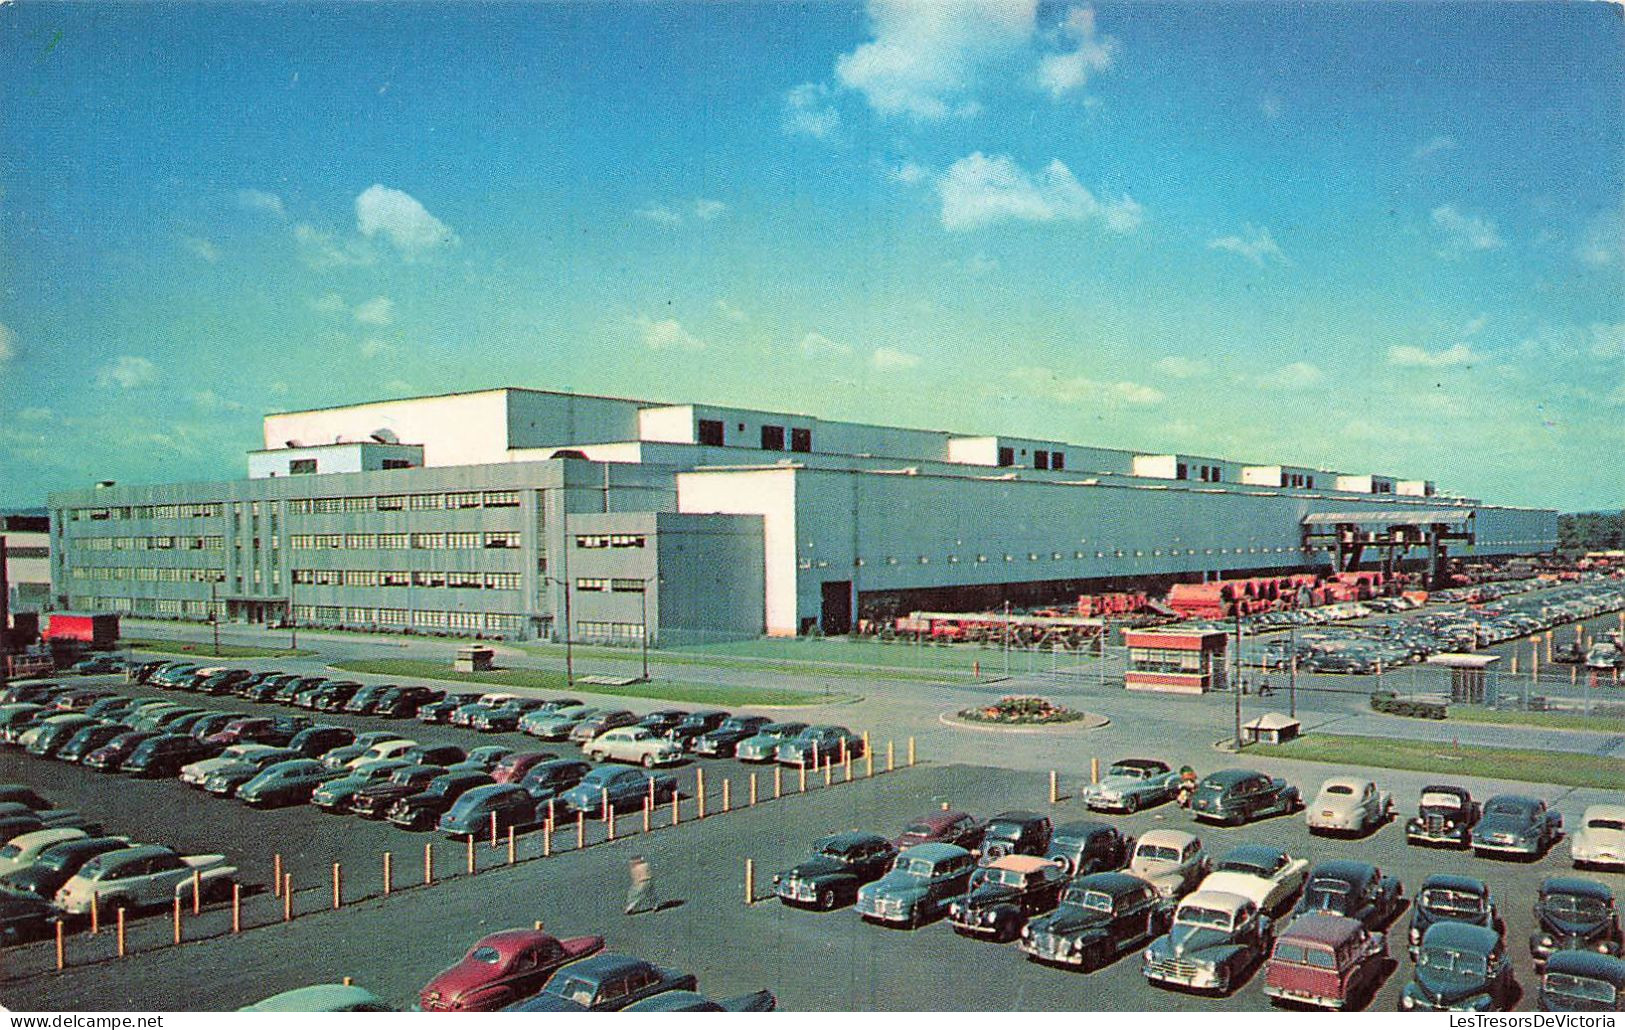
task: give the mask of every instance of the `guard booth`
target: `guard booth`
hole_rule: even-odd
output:
[[[1179,630],[1175,629],[1124,630],[1124,635],[1129,657],[1124,677],[1125,688],[1132,690],[1185,693],[1201,693],[1226,689],[1225,660],[1228,636],[1222,631]]]
[[[492,671],[494,667],[494,649],[486,646],[474,645],[458,647],[454,664],[454,672],[479,672]]]
[[[1498,677],[1489,675],[1489,667],[1501,659],[1494,655],[1448,653],[1430,656],[1426,663],[1451,669],[1451,690],[1450,695],[1452,702],[1486,705],[1498,704]]]
[[[1246,743],[1278,744],[1297,738],[1301,731],[1301,721],[1278,712],[1271,712],[1250,721],[1243,725],[1243,738]]]

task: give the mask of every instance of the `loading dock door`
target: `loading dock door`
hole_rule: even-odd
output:
[[[851,581],[823,582],[822,589],[821,629],[825,636],[844,635],[850,633],[852,626]]]

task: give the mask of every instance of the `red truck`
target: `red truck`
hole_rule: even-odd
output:
[[[47,614],[47,625],[42,635],[46,641],[74,641],[94,650],[111,650],[116,648],[119,637],[119,616],[115,613],[82,613],[55,612]]]
[[[1385,934],[1367,929],[1360,921],[1327,912],[1310,912],[1296,918],[1278,934],[1265,969],[1265,993],[1275,1002],[1334,1009],[1353,1008],[1373,993],[1391,966]]]

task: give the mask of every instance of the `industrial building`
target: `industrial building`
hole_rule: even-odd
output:
[[[856,622],[910,611],[1040,604],[1094,590],[1135,588],[1224,576],[1439,562],[1448,554],[1507,555],[1549,551],[1556,543],[1556,513],[1439,494],[1431,480],[1247,462],[1205,455],[1137,453],[1064,442],[837,422],[796,414],[503,388],[268,415],[242,480],[145,486],[107,484],[50,496],[54,606],[159,617],[277,622],[513,638],[560,637],[567,621],[573,639],[677,644],[753,636],[849,632]]]
[[[0,512],[0,538],[5,542],[4,573],[3,581],[6,596],[3,610],[15,613],[39,612],[49,606],[51,594],[51,575],[49,518],[44,510]]]

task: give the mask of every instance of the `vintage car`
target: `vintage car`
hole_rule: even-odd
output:
[[[1390,962],[1385,934],[1370,930],[1357,920],[1327,912],[1313,912],[1300,916],[1279,932],[1264,968],[1264,993],[1276,1002],[1332,1009],[1354,1008],[1368,1000],[1388,971]]]
[[[456,745],[435,743],[420,743],[391,757],[399,757],[417,764],[432,765],[442,767],[446,767],[466,761],[468,756],[464,749]]]
[[[286,991],[266,998],[237,1010],[248,1012],[312,1013],[333,1012],[390,1012],[394,1010],[373,992],[348,984],[318,984]]]
[[[350,768],[353,761],[363,756],[375,745],[389,741],[402,739],[398,733],[390,730],[371,730],[357,735],[351,743],[336,747],[322,754],[320,758],[324,765],[333,769],[341,769]]]
[[[425,724],[443,724],[448,723],[452,714],[463,706],[478,699],[479,692],[458,692],[448,694],[439,699],[421,704],[416,710],[414,717],[418,721]]]
[[[765,716],[732,716],[718,726],[693,739],[689,749],[695,754],[710,757],[731,757],[740,743],[759,734],[771,721]]]
[[[652,796],[656,805],[669,801],[679,791],[675,777],[667,773],[652,774],[639,769],[615,766],[600,766],[590,771],[573,787],[557,796],[557,813],[562,816],[573,816],[577,813],[584,813],[588,819],[603,817],[605,803],[617,811],[642,809],[646,799]]]
[[[492,777],[482,772],[471,770],[458,772],[444,771],[434,777],[420,792],[408,795],[393,802],[385,815],[390,823],[409,830],[431,829],[461,795],[472,789],[493,783]]]
[[[505,832],[511,827],[519,831],[538,823],[536,802],[521,786],[513,784],[491,784],[472,788],[463,793],[439,819],[436,826],[439,831],[455,838],[463,838],[486,833],[493,824],[498,832]]]
[[[566,759],[553,759],[531,767],[519,784],[539,803],[544,803],[557,797],[577,785],[593,768],[588,762]]]
[[[1485,802],[1482,815],[1472,831],[1471,842],[1475,855],[1517,855],[1533,859],[1544,855],[1562,836],[1562,817],[1542,800],[1520,795],[1498,795]]]
[[[425,790],[436,779],[446,773],[444,767],[426,764],[411,764],[395,770],[387,779],[373,782],[356,791],[348,806],[349,812],[366,819],[386,819],[396,802]]]
[[[485,745],[470,749],[463,760],[446,766],[447,771],[480,771],[491,773],[501,762],[514,753],[514,749],[503,745]]]
[[[721,710],[703,710],[689,714],[665,731],[667,737],[686,751],[692,742],[701,736],[718,728],[729,719],[731,713]]]
[[[899,851],[923,843],[948,843],[974,851],[980,846],[984,824],[968,813],[955,810],[944,809],[936,812],[930,812],[906,825],[902,833],[891,842]]]
[[[15,869],[0,876],[0,896],[20,894],[31,895],[49,903],[63,884],[74,875],[83,864],[91,858],[106,852],[122,850],[131,846],[129,839],[124,837],[80,837],[62,841],[44,850],[30,864]]]
[[[86,755],[128,731],[128,727],[120,723],[110,722],[99,722],[91,725],[83,726],[56,750],[55,757],[62,761],[78,764]]]
[[[635,725],[643,726],[662,734],[676,726],[689,716],[690,711],[681,709],[664,709],[646,713]]]
[[[88,860],[57,892],[54,902],[65,912],[72,915],[87,915],[94,899],[108,912],[122,906],[134,909],[170,905],[176,896],[191,890],[194,874],[198,875],[204,898],[216,898],[229,891],[237,870],[220,854],[183,856],[169,848],[159,845],[141,845],[98,855]]]
[[[775,722],[761,727],[756,734],[740,742],[735,748],[735,757],[742,762],[767,763],[774,762],[779,745],[800,735],[807,728],[805,723],[787,722]]]
[[[517,699],[518,695],[506,692],[492,692],[484,694],[454,710],[447,721],[453,726],[471,727],[476,716],[487,710],[501,707]]]
[[[1353,777],[1334,777],[1324,781],[1312,804],[1306,807],[1307,826],[1311,834],[1351,834],[1361,836],[1391,820],[1396,813],[1390,792],[1379,788],[1372,780]]]
[[[1181,830],[1157,829],[1143,834],[1135,844],[1127,871],[1152,885],[1158,897],[1168,904],[1193,888],[1208,872],[1209,860],[1197,836]]]
[[[521,783],[531,769],[545,762],[557,760],[559,756],[555,752],[545,751],[528,751],[512,753],[506,756],[489,772],[493,782],[504,783]]]
[[[601,734],[585,745],[584,752],[587,758],[595,762],[615,761],[641,765],[647,768],[681,763],[686,760],[686,753],[680,744],[658,734],[646,727],[631,726],[614,729]]]
[[[1417,815],[1408,820],[1406,827],[1406,840],[1411,844],[1430,846],[1446,845],[1465,849],[1471,845],[1472,831],[1481,814],[1481,807],[1465,788],[1448,785],[1430,785],[1423,788]]]
[[[1198,887],[1200,891],[1222,891],[1246,897],[1265,914],[1275,914],[1287,905],[1301,890],[1308,876],[1308,862],[1304,859],[1295,858],[1278,848],[1257,844],[1242,844],[1233,848],[1221,857]]]
[[[970,879],[968,892],[948,903],[948,920],[956,933],[1003,942],[1015,940],[1030,918],[1051,911],[1058,903],[1070,876],[1060,867],[1049,860],[1028,855],[1006,855],[976,870]]]
[[[287,746],[310,758],[319,760],[334,749],[346,746],[354,742],[356,735],[352,730],[342,727],[323,725],[306,727],[290,738]]]
[[[262,807],[307,803],[318,786],[341,775],[337,771],[328,769],[315,759],[297,758],[276,763],[267,767],[237,788],[235,795],[238,799],[252,806]]]
[[[1298,789],[1283,780],[1250,770],[1230,769],[1212,773],[1201,779],[1193,793],[1191,804],[1192,815],[1198,820],[1237,825],[1269,816],[1294,813],[1304,806]]]
[[[1584,950],[1602,954],[1620,955],[1622,950],[1621,924],[1614,897],[1608,887],[1591,880],[1570,876],[1551,876],[1541,883],[1534,906],[1536,925],[1529,941],[1529,947],[1537,972],[1554,952],[1565,950]]]
[[[616,1011],[665,991],[678,990],[697,991],[697,982],[694,976],[621,954],[601,953],[566,965],[552,975],[537,995],[506,1007],[503,1011],[526,1012],[550,1012]]]
[[[87,838],[88,834],[82,829],[64,826],[39,829],[12,837],[7,843],[0,847],[0,877],[31,865],[41,854],[54,845],[68,841]]]
[[[1084,788],[1083,799],[1090,810],[1132,812],[1164,803],[1177,797],[1179,787],[1179,774],[1159,759],[1123,759],[1113,764],[1099,782]]]
[[[1242,981],[1249,970],[1269,952],[1273,930],[1271,922],[1252,899],[1233,893],[1202,888],[1180,901],[1167,932],[1151,942],[1142,956],[1142,974],[1151,982],[1225,994]]]
[[[197,760],[217,755],[220,751],[220,747],[183,734],[160,733],[143,741],[133,748],[120,764],[119,770],[141,778],[162,778],[176,775],[181,767]]]
[[[562,741],[567,739],[576,726],[603,711],[596,707],[578,704],[553,710],[539,709],[521,717],[519,728],[525,734],[546,740]]]
[[[1552,955],[1546,965],[1538,993],[1537,1006],[1540,1011],[1565,1012],[1625,1012],[1625,958],[1582,951],[1561,951]]]
[[[1621,870],[1625,868],[1625,805],[1611,804],[1589,805],[1582,817],[1580,827],[1572,836],[1570,842],[1571,861],[1576,868],[1605,867]]]
[[[1500,934],[1489,928],[1465,923],[1442,922],[1431,925],[1423,935],[1416,952],[1414,975],[1402,990],[1399,1005],[1401,1011],[1505,1011],[1515,999],[1516,986],[1506,948]]]
[[[511,929],[489,934],[475,942],[459,962],[438,974],[418,992],[422,1011],[493,1011],[537,993],[558,968],[601,951],[605,940],[600,936],[580,936],[561,940],[539,930]]]
[[[1327,860],[1315,865],[1310,872],[1301,897],[1294,909],[1294,915],[1316,912],[1329,912],[1357,920],[1369,928],[1376,929],[1391,921],[1405,905],[1403,887],[1398,878],[1385,876],[1372,864],[1352,860]]]
[[[1029,920],[1019,935],[1019,947],[1031,960],[1088,971],[1106,965],[1120,954],[1161,934],[1167,921],[1167,910],[1147,881],[1125,872],[1102,872],[1079,877],[1066,887],[1055,910]]]
[[[515,732],[522,718],[530,712],[544,709],[547,704],[545,700],[537,698],[515,698],[497,706],[484,708],[475,712],[470,720],[469,725],[478,732]]]
[[[784,765],[813,767],[822,763],[839,761],[843,755],[857,757],[862,755],[862,738],[851,733],[846,727],[828,725],[808,726],[796,736],[781,743],[775,753],[775,761]]]
[[[1432,874],[1425,879],[1413,902],[1408,937],[1409,952],[1413,959],[1424,935],[1431,926],[1443,922],[1458,922],[1488,928],[1499,934],[1504,933],[1505,927],[1488,885],[1482,880],[1458,874]]]
[[[366,713],[386,719],[414,718],[426,706],[437,703],[445,697],[444,691],[420,686],[403,686],[387,689],[370,706]]]
[[[884,875],[890,868],[898,853],[892,843],[873,833],[847,832],[828,835],[813,842],[811,856],[784,873],[774,876],[775,893],[783,904],[795,907],[811,907],[826,911],[855,902],[860,888]]]
[[[142,744],[160,734],[156,731],[127,731],[115,737],[100,747],[86,754],[80,763],[85,767],[104,772],[110,772],[118,770],[126,759]]]
[[[1134,844],[1133,838],[1125,835],[1113,825],[1101,822],[1079,821],[1062,824],[1055,828],[1044,857],[1057,865],[1066,873],[1073,876],[1120,869],[1129,860]]]
[[[1024,810],[1011,810],[994,815],[983,828],[980,852],[980,857],[984,865],[1004,856],[1015,854],[1041,856],[1046,853],[1053,835],[1053,825],[1047,816]]]
[[[360,755],[351,759],[345,764],[345,768],[354,769],[369,762],[393,758],[400,758],[411,760],[410,754],[420,745],[412,739],[397,738],[378,742],[369,747]]]
[[[584,746],[601,734],[620,727],[634,725],[638,717],[628,709],[600,709],[595,713],[579,721],[568,731],[567,739],[571,742]]]
[[[31,895],[6,893],[0,895],[0,944],[6,947],[44,938],[53,933],[61,914],[51,902]]]
[[[188,764],[180,769],[179,778],[182,783],[201,789],[203,785],[214,772],[258,755],[281,751],[274,746],[260,743],[242,743],[228,746],[215,757],[202,760]]]
[[[202,784],[202,788],[205,792],[221,797],[231,797],[235,795],[239,787],[256,777],[264,770],[276,764],[301,758],[300,754],[287,748],[274,748],[265,752],[258,752],[211,771]]]
[[[367,764],[326,782],[314,790],[311,797],[311,803],[318,808],[334,814],[348,811],[349,805],[359,791],[370,784],[387,779],[398,769],[410,767],[411,763],[398,759],[391,759]]]
[[[696,992],[684,990],[665,991],[628,1006],[624,1011],[631,1012],[767,1012],[777,1010],[777,998],[772,992],[766,989],[717,1000],[710,999]]]
[[[950,901],[965,893],[976,859],[965,849],[950,844],[928,843],[911,847],[898,854],[891,870],[879,879],[860,888],[855,910],[867,921],[913,929],[928,922],[945,911]]]

